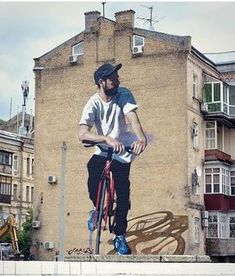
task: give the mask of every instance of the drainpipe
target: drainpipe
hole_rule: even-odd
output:
[[[20,155],[20,188],[19,205],[19,229],[21,229],[22,223],[22,209],[23,193],[23,156],[24,142],[22,138],[21,138]]]

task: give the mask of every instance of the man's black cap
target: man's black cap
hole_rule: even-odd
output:
[[[121,62],[120,64],[114,65],[108,64],[104,64],[97,69],[94,74],[94,79],[96,84],[98,84],[99,80],[102,79],[106,79],[111,75],[119,70],[122,66]]]

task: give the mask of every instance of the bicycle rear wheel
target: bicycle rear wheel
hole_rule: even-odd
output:
[[[101,184],[102,185],[101,190],[101,196],[100,203],[98,209],[97,227],[96,239],[95,254],[99,254],[100,238],[101,234],[102,222],[104,210],[105,197],[106,187],[106,180],[103,180]]]

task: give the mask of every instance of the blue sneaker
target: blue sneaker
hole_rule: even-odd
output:
[[[88,224],[88,228],[90,231],[94,231],[96,228],[97,212],[95,210],[91,210],[89,213]]]
[[[131,254],[131,250],[128,245],[126,240],[125,235],[118,235],[120,236],[116,236],[113,240],[113,245],[115,250],[116,250],[119,255],[129,255]]]

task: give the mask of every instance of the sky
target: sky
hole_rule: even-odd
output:
[[[6,120],[15,115],[22,110],[23,99],[21,85],[26,79],[29,83],[29,94],[27,104],[27,112],[34,111],[34,75],[33,71],[34,63],[33,59],[39,57],[84,30],[85,24],[84,12],[97,10],[102,13],[102,1],[91,2],[75,1],[70,2],[66,1],[38,2],[31,1],[21,2],[16,2],[8,1],[4,2],[0,0],[0,118]],[[188,35],[192,37],[192,45],[198,49],[201,53],[211,53],[231,51],[235,51],[235,37],[234,33],[235,19],[235,2],[212,2],[214,1],[206,2],[201,1],[195,2],[188,1],[182,2],[154,1],[150,2],[118,1],[106,1],[105,10],[105,17],[115,21],[114,13],[119,11],[131,9],[135,10],[135,26],[139,28],[148,29],[148,24],[144,21],[136,18],[139,17],[149,18],[149,11],[148,7],[153,6],[153,18],[158,22],[154,24],[155,31],[177,35]]]

